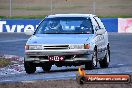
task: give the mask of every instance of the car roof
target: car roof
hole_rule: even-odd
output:
[[[48,18],[61,17],[93,17],[97,15],[89,14],[54,14],[56,15],[51,15],[47,16]]]

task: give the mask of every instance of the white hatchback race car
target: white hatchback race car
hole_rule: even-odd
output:
[[[50,71],[51,68],[54,63],[57,67],[66,66],[76,66],[85,65],[85,69],[92,69],[97,66],[97,62],[99,62],[101,68],[105,68],[108,67],[110,60],[110,46],[108,40],[108,35],[106,30],[103,24],[99,18],[95,15],[89,14],[58,14],[54,15],[50,15],[48,16],[40,23],[35,32],[32,30],[27,30],[25,34],[32,35],[28,40],[25,46],[25,56],[24,63],[25,71],[30,74],[30,73],[34,73],[36,71],[36,67],[41,67],[45,71]]]

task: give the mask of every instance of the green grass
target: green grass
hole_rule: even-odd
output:
[[[14,6],[13,8],[12,6],[12,10],[22,10],[26,11],[24,10],[31,11],[49,11],[50,9],[50,7],[34,6],[34,7],[29,6],[23,7],[18,6]],[[77,5],[79,6],[75,5],[77,6],[73,5],[65,5],[67,6],[55,7],[53,8],[58,9],[67,9],[80,8],[81,8],[86,6]],[[9,10],[9,8],[5,6],[0,6],[0,9],[3,10]]]
[[[119,16],[98,16],[101,18],[132,18],[132,15],[121,15]]]
[[[0,19],[42,19],[46,17],[46,15],[40,15],[38,16],[13,16],[11,17],[7,16],[9,17],[5,16],[0,16]]]
[[[38,11],[47,11],[51,9],[47,7],[16,7],[12,9],[15,10],[25,10]]]
[[[76,5],[65,5],[67,6],[55,7],[55,9],[71,9],[78,8],[82,8],[86,6]]]
[[[0,58],[0,68],[3,67],[7,66],[11,64],[11,61],[7,59],[3,58]]]
[[[4,16],[0,16],[0,19],[44,19],[46,15],[41,15],[37,16],[16,16],[10,17]],[[132,18],[132,15],[121,15],[119,16],[98,16],[101,18]]]

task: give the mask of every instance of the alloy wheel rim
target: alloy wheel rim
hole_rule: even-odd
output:
[[[96,60],[96,53],[95,51],[93,55],[93,59],[92,62],[93,60],[93,65],[96,66],[97,65]]]
[[[109,63],[109,57],[108,50],[106,50],[106,53],[107,63]]]

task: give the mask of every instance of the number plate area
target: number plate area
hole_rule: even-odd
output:
[[[48,56],[48,60],[51,61],[64,61],[64,56]]]

